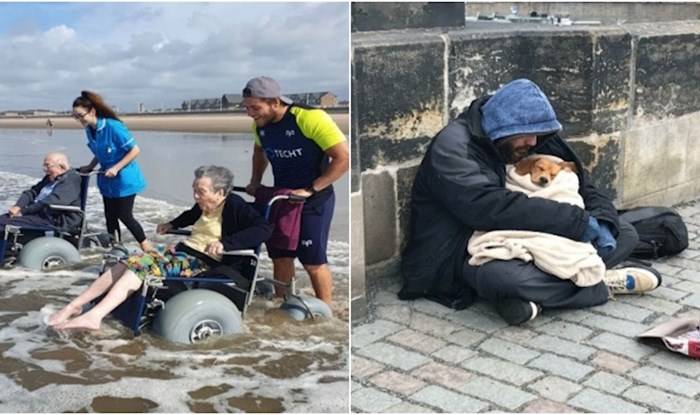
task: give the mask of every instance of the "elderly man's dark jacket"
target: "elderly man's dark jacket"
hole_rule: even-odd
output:
[[[52,210],[48,205],[63,205],[79,207],[81,200],[81,176],[74,170],[71,169],[55,178],[56,184],[52,191],[46,198],[39,202],[35,200],[40,193],[42,189],[52,183],[49,176],[45,175],[42,180],[21,194],[15,205],[21,208],[22,216],[39,215],[48,219],[58,228],[62,230],[72,230],[80,227],[82,214],[75,212],[56,210]]]
[[[618,216],[612,202],[592,185],[575,153],[556,133],[540,138],[534,152],[553,155],[576,163],[586,210],[573,205],[540,198],[529,198],[523,193],[505,189],[505,159],[482,129],[480,108],[489,97],[474,100],[469,109],[448,125],[433,139],[421,164],[413,185],[411,199],[411,217],[408,242],[402,254],[402,271],[404,285],[398,296],[404,300],[426,296],[456,308],[465,307],[471,300],[471,291],[461,281],[461,272],[464,261],[468,260],[467,243],[474,231],[509,230],[523,230],[545,232],[579,241],[587,226],[589,214],[610,225],[613,235],[618,235]]]

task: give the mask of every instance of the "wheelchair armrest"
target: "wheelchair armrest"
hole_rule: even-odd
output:
[[[52,204],[48,206],[50,207],[49,208],[53,210],[58,210],[69,211],[78,212],[82,214],[84,214],[84,213],[80,207],[67,205],[58,205]]]
[[[224,255],[237,256],[247,256],[257,258],[257,255],[253,249],[241,249],[239,250],[224,251],[220,254]]]
[[[171,229],[171,230],[166,233],[168,234],[179,235],[183,235],[187,236],[191,235],[191,230],[189,229]]]

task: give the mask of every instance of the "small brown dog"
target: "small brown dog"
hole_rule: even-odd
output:
[[[532,155],[522,159],[514,164],[516,173],[522,175],[531,174],[531,181],[535,184],[544,187],[548,186],[551,182],[561,170],[567,170],[576,173],[577,171],[575,163],[566,161],[557,162],[545,156],[539,155]]]

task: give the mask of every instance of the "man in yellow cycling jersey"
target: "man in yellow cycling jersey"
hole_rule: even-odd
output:
[[[245,191],[253,196],[269,163],[272,167],[275,187],[292,189],[290,193],[307,198],[302,211],[298,245],[294,251],[274,248],[268,244],[268,254],[273,259],[274,279],[289,283],[294,276],[294,258],[298,258],[309,275],[317,297],[330,305],[332,297],[332,276],[328,267],[326,253],[329,233],[335,202],[335,197],[332,184],[349,169],[349,151],[346,137],[337,125],[325,111],[297,104],[281,94],[279,85],[274,79],[264,76],[251,79],[243,90],[243,101],[248,116],[253,117],[255,142],[252,160],[252,174],[250,182]]]

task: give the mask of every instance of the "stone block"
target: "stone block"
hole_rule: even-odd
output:
[[[351,222],[354,225],[350,227],[350,236],[352,243],[352,254],[350,259],[351,275],[351,313],[352,321],[358,321],[366,317],[367,311],[365,272],[364,239],[364,220],[362,200],[362,194],[356,193],[350,196],[351,211],[353,215]]]
[[[373,359],[383,364],[397,368],[404,371],[410,371],[429,362],[430,359],[420,354],[383,342],[377,342],[358,350],[356,354]]]
[[[496,378],[515,385],[520,386],[531,383],[535,379],[542,376],[542,372],[528,368],[522,365],[509,362],[494,358],[476,356],[463,362],[461,365],[465,369]]]
[[[577,382],[589,374],[594,368],[588,365],[582,364],[570,359],[547,353],[540,356],[530,362],[527,366],[539,369],[571,380]]]
[[[625,185],[622,196],[624,204],[630,204],[651,194],[657,194],[668,188],[686,182],[686,165],[697,164],[688,158],[688,154],[695,145],[694,137],[689,136],[687,119],[668,119],[657,123],[640,122],[636,123],[635,128],[623,134],[624,146],[624,161],[623,174],[625,178]]]
[[[362,412],[375,413],[381,412],[388,408],[401,402],[400,399],[373,388],[363,388],[352,392],[351,399],[351,406]]]
[[[360,144],[357,133],[358,127],[357,118],[351,115],[350,154],[351,152],[350,179],[350,193],[361,192],[361,175],[360,152]],[[354,115],[356,108],[356,103],[353,99],[351,106],[351,114]]]
[[[472,413],[481,412],[489,406],[486,402],[468,397],[462,394],[457,393],[438,386],[431,385],[421,390],[410,397],[414,401],[438,408],[440,412],[455,413]]]
[[[700,393],[700,382],[688,378],[688,377],[676,375],[664,370],[654,367],[649,366],[638,368],[630,373],[629,376],[640,382],[656,388],[662,389],[675,394],[683,395],[689,398],[693,398]]]
[[[617,397],[591,389],[585,389],[566,403],[572,406],[581,408],[589,412],[598,413],[639,413],[646,412],[646,408],[642,406],[631,404]]]
[[[632,55],[631,36],[622,29],[605,29],[596,31],[593,41],[592,75],[591,79],[592,89],[591,132],[604,135],[622,131],[626,128],[629,111],[631,110],[631,95],[629,86],[630,78],[630,70]]]
[[[365,296],[361,296],[352,298],[351,302],[350,311],[351,319],[352,323],[360,323],[367,317],[368,313],[368,307],[367,300]],[[353,286],[355,283],[353,281]],[[361,287],[364,288],[364,285]]]
[[[507,32],[466,30],[450,32],[451,43],[449,65],[449,81],[450,93],[448,98],[451,118],[463,111],[474,98],[494,91],[503,84],[517,78],[528,78],[538,84],[551,101],[559,119],[565,127],[562,136],[572,136],[590,134],[592,127],[591,116],[593,91],[592,70],[594,39],[587,30],[557,30],[515,29]]]
[[[381,165],[396,164],[415,159],[418,155],[423,153],[426,144],[444,125],[445,42],[438,34],[413,33],[389,34],[353,35],[352,98],[357,103],[352,117],[356,119],[356,133],[359,141],[360,165],[363,172]]]
[[[580,385],[555,376],[549,376],[541,379],[529,386],[529,388],[537,392],[541,396],[550,400],[560,402],[565,402],[568,398],[582,389]]]
[[[663,391],[656,387],[652,386],[635,386],[624,392],[622,396],[627,399],[638,402],[651,407],[653,412],[688,413],[696,413],[700,412],[700,403],[695,399],[690,399],[674,394]]]
[[[396,188],[397,196],[398,224],[399,236],[398,240],[400,252],[404,248],[407,242],[407,238],[410,227],[410,218],[411,214],[410,210],[411,192],[415,177],[418,171],[419,165],[399,168],[396,173]],[[424,153],[419,153],[418,155],[420,161]]]
[[[636,366],[635,362],[608,352],[603,351],[599,351],[591,362],[596,366],[615,373],[624,374]],[[626,353],[616,350],[617,353],[626,354]]]
[[[622,336],[617,334],[604,332],[587,341],[587,343],[599,349],[606,350],[612,353],[632,359],[638,360],[654,352],[650,347],[637,342],[634,338],[634,334],[629,334]],[[626,362],[619,362],[622,368],[626,367]],[[647,329],[635,333],[640,334]],[[614,365],[616,362],[607,362]]]
[[[465,3],[433,2],[351,2],[351,32],[401,29],[464,26]]]
[[[478,377],[462,387],[458,390],[483,400],[486,400],[505,408],[512,412],[529,402],[535,400],[535,396],[510,385],[503,384],[503,383],[482,377]]]
[[[700,40],[700,24],[697,20],[651,24],[629,25],[631,32],[636,39],[636,55],[635,70],[636,91],[634,115],[660,119],[675,117],[700,111],[700,83],[698,83],[698,72],[700,68],[700,50],[696,47]]]
[[[364,228],[365,262],[369,265],[388,259],[396,255],[396,201],[394,179],[389,172],[384,171],[376,174],[363,174],[363,200]]]
[[[618,190],[620,183],[620,146],[619,137],[610,135],[606,136],[593,135],[585,137],[566,140],[581,160],[584,167],[589,173],[592,183],[602,192],[612,200],[616,200],[618,196]]]

